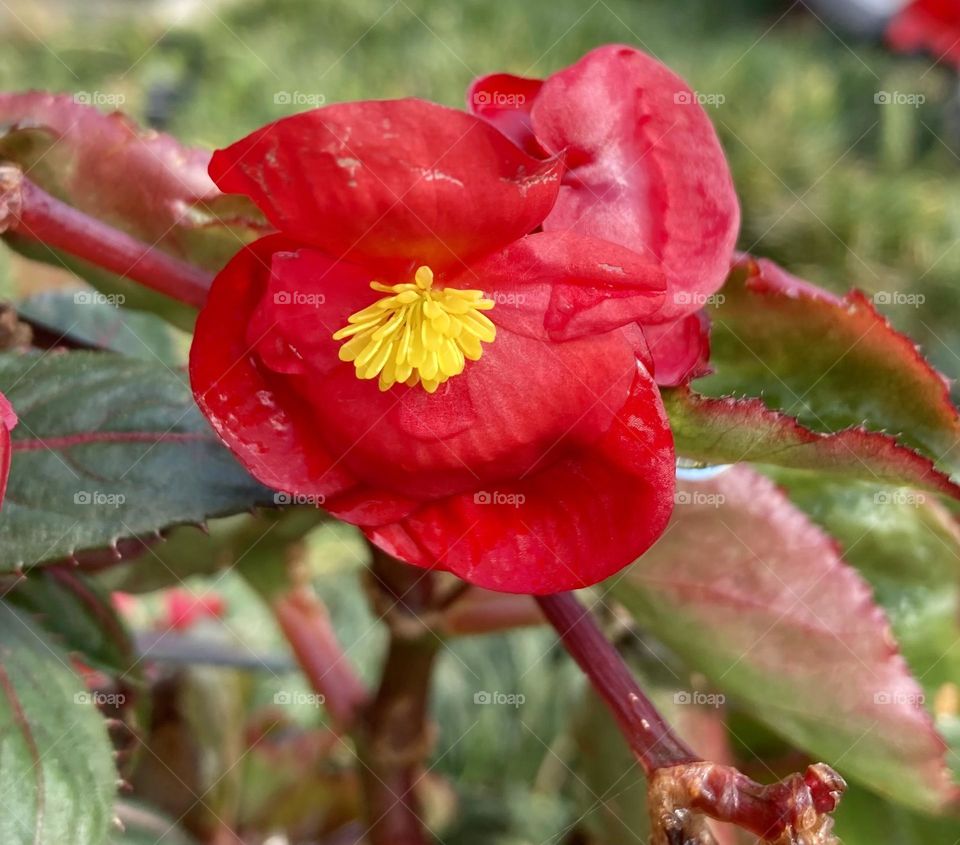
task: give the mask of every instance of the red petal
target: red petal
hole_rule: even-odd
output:
[[[554,344],[500,328],[495,342],[485,345],[482,357],[430,395],[418,387],[396,386],[382,393],[375,381],[358,380],[353,364],[337,360],[339,345],[328,338],[351,314],[374,301],[380,294],[353,284],[354,278],[338,275],[346,266],[310,249],[275,257],[274,271],[252,324],[271,328],[260,345],[273,351],[261,360],[278,371],[271,384],[285,384],[311,407],[311,437],[322,438],[327,448],[353,476],[402,497],[424,499],[449,495],[529,471],[574,439],[593,439],[610,424],[611,416],[628,395],[635,367],[635,339],[626,330]],[[323,309],[276,305],[277,292],[299,291],[301,303],[313,296],[324,299]],[[275,349],[293,343],[303,358],[299,369]]]
[[[628,47],[608,46],[591,52],[575,65],[547,79],[533,105],[532,120],[536,135],[550,152],[565,152],[567,169],[556,205],[543,224],[544,230],[571,230],[615,241],[664,264],[671,290],[686,295],[667,299],[661,320],[681,317],[701,307],[704,298],[721,287],[728,271],[739,224],[739,208],[729,169],[713,127],[690,88],[670,70],[646,54]]]
[[[10,402],[0,393],[0,507],[2,505],[8,478],[12,453],[11,438],[10,432],[17,424],[18,420]]]
[[[606,433],[594,443],[581,446],[550,467],[479,492],[458,495],[425,507],[396,524],[365,530],[369,538],[386,551],[417,566],[445,568],[476,585],[505,592],[544,594],[589,586],[611,576],[645,551],[662,534],[673,505],[674,457],[671,434],[655,386],[647,373],[639,369],[630,395]]]
[[[556,198],[562,166],[557,159],[545,162],[529,157],[488,124],[470,114],[411,99],[338,104],[278,120],[214,155],[209,170],[215,182],[225,192],[249,194],[279,230],[334,257],[354,260],[401,259],[443,268],[490,252],[533,230],[544,220]]]
[[[665,278],[662,270],[632,251],[612,243],[567,232],[549,232],[530,235],[483,259],[449,282],[450,286],[484,289],[496,304],[488,316],[497,324],[530,337],[562,340],[605,332],[631,323],[653,319],[660,311],[664,299]]]
[[[658,385],[671,387],[686,383],[709,372],[709,319],[702,310],[672,323],[661,325],[644,325],[643,332],[654,361],[654,374]]]
[[[960,7],[955,0],[914,0],[895,17],[887,30],[887,38],[893,48],[905,52],[925,50],[939,61],[946,61],[960,68]]]
[[[190,359],[191,384],[197,403],[225,443],[256,478],[270,487],[306,495],[330,495],[350,485],[353,481],[321,445],[307,407],[277,379],[267,380],[257,365],[252,347],[246,340],[247,323],[266,286],[272,253],[292,248],[283,236],[270,236],[242,249],[215,279],[207,303],[198,318]]]
[[[534,135],[531,123],[531,112],[533,103],[543,84],[542,80],[520,77],[502,73],[477,78],[471,85],[467,94],[467,106],[470,111],[490,123],[528,153],[536,157],[546,157],[546,152]]]

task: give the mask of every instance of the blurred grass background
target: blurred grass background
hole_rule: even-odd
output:
[[[682,73],[699,92],[723,101],[709,109],[729,156],[745,213],[740,248],[776,259],[793,271],[839,292],[855,286],[871,293],[923,294],[922,304],[881,306],[896,326],[910,333],[947,376],[960,377],[960,161],[955,74],[923,57],[897,57],[876,42],[851,40],[803,6],[777,0],[530,0],[522,5],[468,0],[446,4],[422,0],[84,0],[3,0],[0,4],[0,89],[43,88],[87,95],[105,108],[118,101],[130,116],[201,146],[223,145],[273,118],[323,102],[413,95],[459,106],[473,76],[499,70],[540,77],[567,65],[598,44],[622,41],[642,47]],[[550,757],[522,728],[497,721],[456,744],[464,689],[456,662],[448,659],[439,686],[441,721],[447,729],[441,768],[474,794],[469,811],[445,837],[448,842],[541,842],[584,812],[549,799],[552,789],[529,792],[529,783],[551,784]],[[472,666],[484,665],[479,652],[491,655],[484,682],[492,689],[525,689],[539,709],[524,713],[548,737],[575,679],[560,675],[554,661],[526,679],[525,666],[545,649],[541,632],[462,644]],[[878,810],[877,800],[854,793],[845,812],[851,844],[880,841],[852,831],[874,817],[900,842],[914,841],[901,814]],[[9,274],[8,295],[56,283],[56,273],[0,252],[0,280]],[[920,106],[877,104],[880,90],[924,97]],[[627,758],[616,795],[628,794],[640,776]],[[367,623],[357,612],[337,620],[340,633]]]

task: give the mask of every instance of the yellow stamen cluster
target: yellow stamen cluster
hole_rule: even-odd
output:
[[[353,361],[358,378],[365,379],[379,378],[379,389],[384,392],[398,382],[413,386],[419,383],[429,393],[434,393],[439,385],[463,371],[467,360],[479,360],[482,354],[481,342],[491,343],[495,338],[495,325],[481,312],[493,309],[494,301],[484,298],[481,291],[450,288],[433,288],[434,274],[428,266],[421,266],[416,271],[413,283],[403,283],[390,286],[374,281],[369,285],[373,290],[389,294],[347,318],[349,324],[332,335],[334,340],[350,339],[340,348],[339,357],[342,361]]]

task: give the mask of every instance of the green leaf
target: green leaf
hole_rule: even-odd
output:
[[[918,491],[901,488],[884,488],[858,483],[830,481],[807,473],[779,471],[773,477],[786,489],[793,501],[840,542],[845,557],[870,581],[879,603],[884,607],[909,666],[923,687],[926,706],[933,711],[939,730],[948,738],[960,739],[960,689],[960,616],[960,531],[953,516],[934,499]],[[960,742],[952,742],[947,762],[960,779]]]
[[[132,640],[124,622],[114,610],[108,594],[92,581],[81,574],[65,567],[48,567],[33,571],[6,594],[5,599],[18,608],[33,615],[37,623],[50,633],[66,648],[81,655],[88,666],[113,674],[122,675],[132,672],[137,661]]]
[[[142,805],[126,802],[119,802],[116,808],[116,815],[123,827],[122,831],[114,831],[109,838],[109,845],[195,845],[195,841],[182,832],[176,822]]]
[[[960,499],[960,489],[927,458],[897,443],[893,437],[854,427],[834,434],[821,434],[805,428],[792,418],[768,408],[758,399],[711,398],[699,396],[686,387],[661,390],[679,455],[708,464],[736,463],[746,461],[793,468],[814,469],[833,475],[922,487]]]
[[[117,775],[104,723],[84,687],[70,667],[67,657],[28,620],[7,605],[0,604],[0,722],[5,728],[0,734],[0,793],[3,797],[3,811],[0,815],[0,841],[8,845],[102,845],[110,826]]]
[[[941,810],[957,798],[945,758],[945,745],[923,705],[923,693],[897,650],[886,617],[874,601],[869,586],[840,556],[835,542],[796,508],[769,480],[742,466],[705,480],[680,482],[672,524],[658,543],[611,586],[617,596],[639,620],[695,670],[703,673],[729,698],[778,733],[848,776],[899,802],[928,811]]]
[[[960,471],[960,422],[943,377],[924,360],[910,339],[894,330],[858,290],[841,300],[789,276],[770,262],[746,260],[733,270],[712,312],[711,361],[715,374],[698,382],[698,389],[712,396],[728,395],[761,397],[767,406],[784,412],[815,432],[834,432],[862,425],[871,431],[892,433],[903,443],[924,453],[951,474]]]
[[[189,336],[150,314],[115,307],[101,294],[78,288],[71,290],[46,291],[19,301],[16,307],[21,318],[44,330],[58,343],[61,338],[72,343],[113,351],[130,357],[159,361],[171,367],[186,366],[190,341]]]
[[[157,362],[140,361],[107,353],[77,352],[60,354],[0,356],[0,390],[10,400],[21,419],[13,434],[13,458],[0,529],[0,568],[5,571],[71,556],[79,550],[107,547],[123,537],[149,538],[171,525],[203,522],[206,518],[240,512],[260,503],[272,503],[272,494],[252,479],[223,448],[195,405],[184,376]]]

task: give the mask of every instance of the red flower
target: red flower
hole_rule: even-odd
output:
[[[956,0],[913,0],[891,22],[887,31],[887,39],[894,48],[905,52],[926,51],[940,61],[947,61],[960,69],[960,2]]]
[[[279,120],[214,155],[209,172],[223,191],[250,195],[280,232],[243,249],[219,275],[197,325],[190,372],[197,401],[221,436],[257,478],[270,486],[318,501],[393,555],[419,566],[445,568],[478,585],[509,592],[546,593],[589,585],[609,576],[641,554],[662,533],[672,508],[674,476],[673,442],[651,371],[652,363],[639,323],[669,325],[698,310],[695,294],[716,288],[729,264],[737,214],[725,161],[706,116],[674,94],[689,91],[675,76],[635,50],[601,50],[540,86],[531,119],[558,134],[516,135],[523,149],[478,117],[417,100],[347,103]],[[621,64],[626,77],[603,76],[581,86],[597,65]],[[684,309],[672,297],[682,288],[692,296]],[[611,127],[602,137],[589,128],[593,122]]]
[[[0,393],[0,507],[4,498],[9,471],[12,453],[11,436],[10,432],[17,425],[18,419],[8,400]]]
[[[194,594],[188,590],[179,588],[173,588],[166,592],[164,597],[165,613],[164,619],[160,626],[164,629],[173,629],[179,631],[186,631],[202,618],[219,618],[224,613],[224,604],[222,598],[216,594],[200,596]]]

